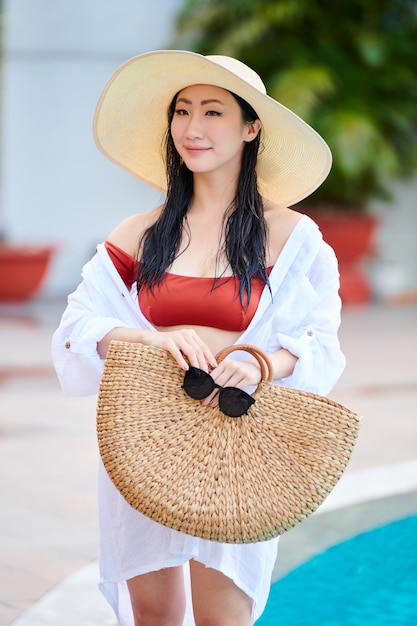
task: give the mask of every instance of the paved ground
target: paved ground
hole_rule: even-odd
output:
[[[96,448],[94,424],[95,398],[69,398],[63,396],[55,379],[50,360],[50,335],[59,318],[64,303],[43,301],[23,306],[0,306],[0,613],[0,626],[114,626],[114,619],[97,591]],[[333,398],[364,415],[360,438],[351,462],[342,480],[317,514],[284,537],[275,573],[276,578],[315,552],[360,531],[417,511],[417,309],[413,307],[367,307],[345,309],[340,337],[348,360],[347,370],[332,393]]]

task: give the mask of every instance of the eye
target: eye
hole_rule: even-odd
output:
[[[211,116],[221,116],[222,114],[221,112],[213,110],[210,110],[206,112],[206,115]]]
[[[175,112],[176,115],[183,116],[188,115],[188,111],[184,109],[176,109]]]

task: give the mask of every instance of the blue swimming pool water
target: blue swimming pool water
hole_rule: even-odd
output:
[[[255,626],[417,626],[417,515],[385,525],[341,543],[314,557],[272,585],[270,597],[265,611]]]

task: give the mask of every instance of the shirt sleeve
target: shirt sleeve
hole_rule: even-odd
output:
[[[281,379],[280,384],[286,386],[304,390],[323,395],[328,394],[339,378],[345,367],[345,358],[341,350],[339,341],[336,333],[332,332],[334,321],[326,320],[320,315],[322,306],[325,313],[333,311],[336,315],[339,308],[339,298],[335,295],[329,295],[308,315],[296,336],[278,332],[278,340],[281,346],[298,357],[293,374],[287,378]]]
[[[114,328],[140,326],[138,305],[134,300],[115,269],[105,249],[101,246],[101,254],[96,254],[83,269],[83,280],[75,291],[68,298],[68,303],[58,328],[54,333],[52,339],[52,357],[59,381],[65,394],[77,396],[91,395],[98,392],[103,371],[104,363],[97,352],[97,343]]]
[[[333,251],[328,245],[324,243],[310,270],[298,286],[302,293],[301,297],[304,303],[309,302],[309,307],[304,308],[300,306],[298,310],[301,314],[296,325],[283,330],[278,329],[277,336],[280,347],[287,349],[298,358],[295,368],[291,376],[278,380],[278,384],[308,391],[322,395],[328,394],[344,370],[346,361],[341,349],[338,335],[341,319],[341,300],[338,292],[339,288],[339,275],[337,261]],[[294,307],[294,319],[298,316]]]
[[[92,395],[98,392],[104,364],[97,351],[97,344],[108,332],[117,327],[126,327],[125,323],[118,318],[104,316],[99,314],[89,296],[85,283],[82,282],[75,292],[69,296],[67,307],[62,317],[60,325],[53,335],[52,340],[52,357],[59,381],[64,392],[69,395],[78,396]]]

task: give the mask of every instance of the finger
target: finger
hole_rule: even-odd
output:
[[[195,351],[186,340],[185,338],[179,334],[172,334],[164,333],[164,335],[161,339],[161,347],[168,351],[174,358],[180,367],[185,370],[188,370],[190,364],[196,366],[196,362]]]
[[[217,362],[212,352],[208,346],[199,336],[193,329],[190,335],[187,335],[187,340],[190,344],[195,350],[195,357],[198,361],[199,365],[202,369],[207,369],[207,365],[209,365],[213,368],[217,366]]]
[[[201,401],[202,405],[205,406],[209,406],[214,407],[218,405],[219,397],[219,390],[216,389],[216,390],[212,392],[212,394],[205,399]]]
[[[172,347],[168,347],[166,348],[169,353],[173,356],[180,368],[186,371],[189,369],[189,364],[184,356],[182,352],[177,346],[173,345]]]
[[[195,331],[191,330],[192,331],[186,331],[183,337],[184,341],[182,348],[183,351],[189,360],[190,364],[206,371],[208,370],[208,365],[215,368],[217,365],[216,359],[207,345],[198,335]]]
[[[216,383],[224,387],[229,386],[237,387],[243,389],[251,385],[257,384],[259,382],[260,376],[259,368],[246,361],[233,361],[228,359],[226,364],[224,360],[217,369],[212,371],[212,376]]]

